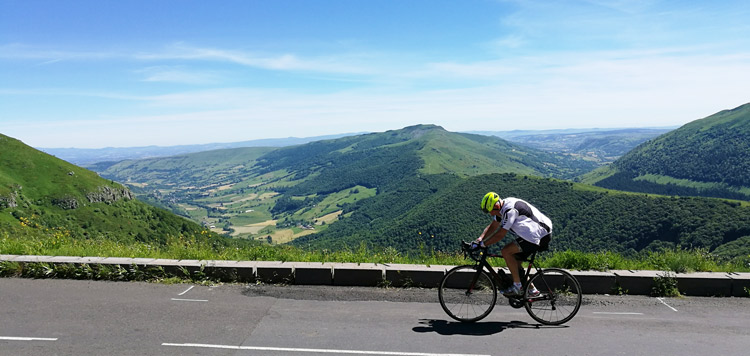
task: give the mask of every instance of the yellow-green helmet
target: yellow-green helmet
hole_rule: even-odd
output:
[[[488,213],[494,209],[495,204],[499,201],[500,201],[500,198],[498,194],[494,192],[487,192],[489,193],[485,194],[482,200],[481,205],[482,210],[486,213]]]

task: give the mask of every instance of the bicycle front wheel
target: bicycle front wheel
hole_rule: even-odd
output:
[[[578,311],[582,302],[582,294],[580,284],[571,274],[566,271],[558,269],[544,269],[533,276],[526,291],[525,303],[525,307],[530,316],[535,320],[546,325],[560,325],[572,319]],[[529,296],[529,290],[532,284],[539,290],[540,294],[536,296]]]
[[[492,311],[497,299],[497,290],[494,282],[490,275],[479,266],[470,265],[456,267],[447,272],[440,284],[439,289],[439,298],[441,306],[448,315],[454,319],[463,322],[475,322],[484,318]]]

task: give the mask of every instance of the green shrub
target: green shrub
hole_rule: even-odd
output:
[[[678,289],[678,283],[674,273],[669,271],[665,271],[664,273],[655,277],[651,295],[655,297],[679,297],[680,293]]]
[[[0,277],[14,277],[20,275],[21,267],[19,263],[10,261],[2,261],[0,264]]]
[[[615,285],[612,288],[610,292],[611,295],[624,295],[628,294],[628,289],[623,288],[619,281],[616,281]]]

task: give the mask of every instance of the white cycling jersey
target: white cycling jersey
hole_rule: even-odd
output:
[[[502,228],[513,232],[518,236],[529,242],[539,245],[542,237],[552,233],[552,224],[551,220],[532,205],[518,198],[508,197],[503,200],[503,204],[499,215],[494,217],[495,221],[500,222]]]

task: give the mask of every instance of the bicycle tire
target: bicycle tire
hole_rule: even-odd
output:
[[[524,305],[529,315],[538,322],[547,325],[560,325],[569,321],[574,317],[579,310],[582,302],[582,294],[580,284],[575,277],[568,272],[560,269],[551,268],[542,270],[535,274],[529,282],[529,286],[532,284],[542,293],[538,296],[529,296],[529,287],[526,288],[524,301]]]
[[[497,289],[492,277],[480,266],[474,265],[466,265],[456,267],[448,271],[441,281],[438,292],[441,306],[446,313],[455,320],[467,323],[479,321],[487,316],[493,309],[497,300]]]

